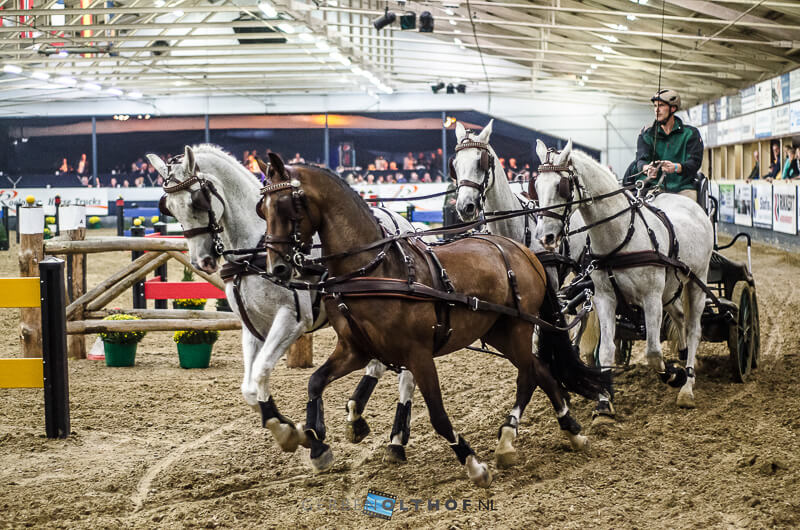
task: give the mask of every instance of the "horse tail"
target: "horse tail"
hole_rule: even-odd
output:
[[[598,367],[588,366],[582,361],[577,347],[572,344],[568,332],[540,327],[538,357],[549,365],[553,377],[566,391],[579,394],[589,399],[597,399],[600,393],[611,393],[611,381],[610,372],[602,372]],[[556,293],[552,287],[548,285],[540,310],[540,318],[556,326],[562,327],[566,325],[565,318],[561,312]]]

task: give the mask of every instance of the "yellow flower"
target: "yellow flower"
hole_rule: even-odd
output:
[[[184,344],[213,344],[218,338],[219,332],[215,330],[183,330],[181,331],[176,331],[173,336],[174,342]]]
[[[101,332],[97,335],[105,342],[121,344],[129,344],[138,343],[146,335],[146,331],[111,331],[107,332]],[[137,316],[121,313],[107,316],[102,320],[141,320]]]

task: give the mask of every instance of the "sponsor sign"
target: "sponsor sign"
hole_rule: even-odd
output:
[[[735,189],[734,184],[719,184],[719,221],[727,223],[733,223],[735,219],[735,206],[734,195]]]
[[[751,182],[752,192],[752,211],[753,225],[757,227],[771,229],[772,227],[772,204],[773,200],[772,189],[772,184],[768,182]]]
[[[752,226],[752,188],[750,184],[738,183],[735,186],[735,195],[734,202],[735,206],[734,219],[735,224],[743,226]]]
[[[773,187],[773,230],[784,233],[793,234],[797,234],[797,216],[796,193],[796,185],[792,184],[784,184],[776,183]]]

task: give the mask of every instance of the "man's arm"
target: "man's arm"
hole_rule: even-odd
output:
[[[698,131],[693,128],[691,137],[688,140],[686,150],[687,156],[686,160],[680,162],[681,166],[680,171],[682,175],[687,175],[693,177],[696,175],[702,165],[704,145]]]
[[[637,167],[636,172],[640,172],[643,170],[644,166],[650,164],[653,160],[653,155],[651,146],[646,142],[645,137],[646,127],[640,133],[637,142],[636,167]]]

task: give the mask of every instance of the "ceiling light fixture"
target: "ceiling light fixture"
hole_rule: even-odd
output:
[[[20,66],[9,64],[7,64],[3,66],[3,71],[7,73],[16,74],[21,74],[23,70]]]
[[[388,6],[386,6],[384,15],[383,15],[373,21],[373,27],[377,30],[381,30],[395,22],[396,18],[396,13],[388,11]]]

